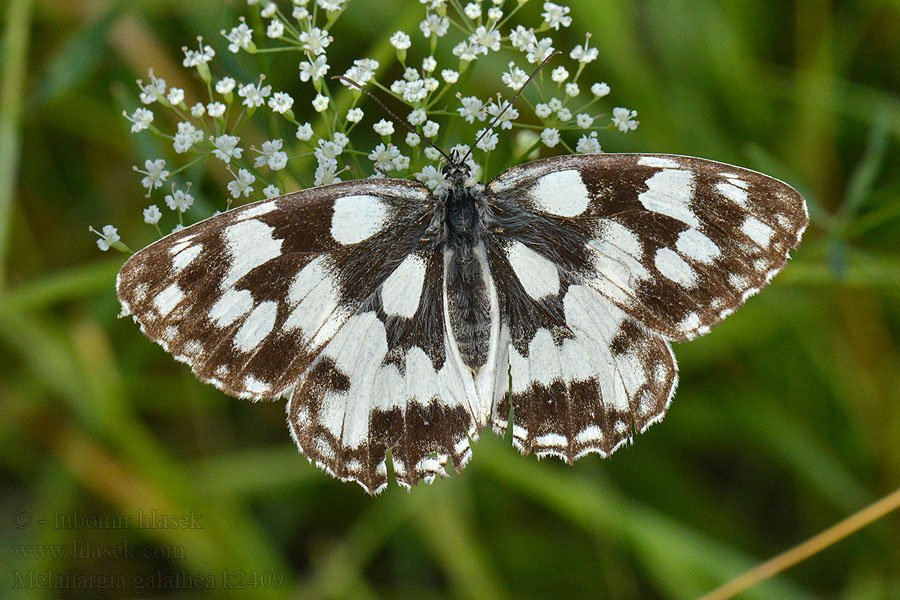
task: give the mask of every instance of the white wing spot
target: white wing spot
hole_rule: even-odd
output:
[[[249,315],[234,337],[233,343],[236,348],[243,352],[249,352],[256,348],[274,328],[277,314],[277,303],[273,301],[267,301],[259,304]]]
[[[679,168],[681,165],[673,159],[660,156],[644,156],[638,160],[638,164],[642,166],[665,168]]]
[[[243,220],[257,217],[272,212],[278,208],[276,201],[265,201],[255,205],[244,207],[236,218]]]
[[[236,223],[226,228],[224,233],[225,243],[231,258],[231,263],[226,276],[222,282],[221,287],[225,289],[232,287],[238,280],[255,268],[277,257],[281,254],[282,241],[273,238],[274,228],[257,220],[248,220]]]
[[[654,265],[661,274],[671,280],[685,287],[692,287],[696,285],[696,274],[689,264],[684,261],[677,253],[668,248],[663,247],[658,250],[654,259]]]
[[[677,250],[682,254],[688,257],[703,263],[710,264],[721,255],[720,248],[705,235],[696,229],[687,229],[680,234],[676,243]]]
[[[285,329],[299,328],[305,337],[317,346],[334,335],[346,315],[338,310],[338,293],[331,274],[327,268],[324,257],[320,256],[309,263],[297,274],[288,291],[288,299],[291,304],[296,305],[284,324]]]
[[[681,331],[692,331],[696,329],[700,324],[700,318],[697,312],[690,312],[678,325],[678,329]]]
[[[731,183],[727,183],[721,182],[716,184],[716,190],[734,203],[743,208],[747,208],[748,198],[748,193],[744,187],[736,185],[737,180],[731,179]]]
[[[740,230],[749,237],[758,245],[765,248],[769,245],[774,234],[774,230],[760,221],[755,216],[748,216],[743,223]]]
[[[331,236],[338,242],[343,245],[355,244],[365,240],[382,230],[387,219],[388,213],[388,207],[377,197],[369,195],[352,195],[336,198],[334,205],[334,212],[331,223]]]
[[[579,171],[572,169],[547,174],[540,177],[530,191],[533,202],[539,209],[552,214],[565,217],[573,217],[579,215],[588,207],[590,199],[589,193]]]
[[[424,284],[426,269],[425,261],[420,257],[414,254],[410,254],[404,259],[383,283],[381,293],[384,310],[386,314],[413,318],[418,308]]]
[[[173,283],[159,293],[154,299],[154,304],[161,317],[169,314],[184,297],[183,292],[177,283]]]
[[[186,267],[202,252],[203,248],[202,244],[196,244],[179,252],[172,261],[172,266],[175,273],[178,273]]]
[[[508,259],[515,273],[528,295],[534,299],[539,299],[545,296],[558,294],[560,287],[559,275],[556,265],[548,259],[520,242],[515,241],[508,251]]]
[[[252,394],[263,394],[269,391],[270,387],[269,384],[250,375],[245,378],[243,384],[245,389]]]
[[[695,228],[700,228],[700,222],[690,206],[693,195],[693,176],[689,171],[680,169],[666,169],[655,174],[646,181],[648,189],[639,195],[639,200],[646,209],[675,218]]]
[[[230,325],[253,308],[253,298],[251,292],[247,290],[236,290],[232,288],[227,290],[211,308],[209,314],[209,318],[218,328],[226,327]]]
[[[592,425],[587,427],[577,434],[576,438],[576,442],[581,444],[598,441],[602,441],[603,437],[603,433],[602,428],[596,425]]]

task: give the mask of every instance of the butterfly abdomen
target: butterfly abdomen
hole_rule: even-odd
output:
[[[490,339],[490,305],[484,267],[484,230],[476,203],[478,197],[471,188],[457,187],[450,189],[446,199],[445,238],[447,300],[449,321],[463,362],[473,370],[478,370],[487,362]]]

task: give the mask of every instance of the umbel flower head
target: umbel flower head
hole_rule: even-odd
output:
[[[470,159],[472,176],[483,180],[512,165],[545,154],[601,152],[601,137],[637,128],[636,110],[603,106],[611,86],[590,74],[599,54],[589,35],[570,47],[562,35],[574,22],[570,9],[562,3],[542,2],[532,10],[527,0],[495,0],[463,3],[423,0],[408,7],[422,12],[416,28],[384,32],[393,54],[387,61],[362,55],[346,64],[336,64],[328,54],[339,43],[343,54],[354,40],[334,38],[335,24],[346,11],[372,11],[371,4],[346,0],[248,0],[246,9],[252,18],[241,17],[234,26],[221,32],[220,44],[201,38],[183,49],[183,68],[193,72],[197,85],[174,89],[149,69],[149,83],[139,81],[133,110],[123,113],[132,134],[158,136],[166,149],[165,155],[145,157],[135,169],[147,196],[165,195],[143,209],[143,220],[158,232],[209,216],[201,210],[230,208],[234,202],[249,202],[305,187],[373,176],[415,178],[433,189],[441,185],[441,155],[431,144],[443,150],[474,146]],[[274,54],[293,63],[296,75],[292,84],[273,87],[264,71],[251,78],[226,72],[219,58],[231,52],[252,72],[255,58]],[[390,102],[415,132],[393,120],[350,83],[330,79],[338,73]],[[197,185],[189,195],[187,175],[201,178],[206,170],[226,175],[225,189],[212,194]],[[508,105],[512,95],[521,90],[535,66],[557,52],[549,67],[530,83],[515,106]],[[102,250],[119,246],[118,234],[105,229],[97,243]],[[250,121],[265,139],[243,142]]]

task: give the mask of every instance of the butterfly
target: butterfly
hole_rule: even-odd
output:
[[[705,159],[663,154],[588,154],[539,159],[508,169],[487,184],[471,182],[466,162],[453,152],[443,171],[446,184],[435,191],[413,180],[374,178],[331,184],[241,206],[168,235],[133,255],[117,275],[117,292],[125,313],[132,315],[147,336],[190,367],[197,377],[231,395],[256,400],[286,396],[289,431],[301,452],[333,476],[357,482],[373,495],[387,487],[389,451],[396,481],[406,487],[447,474],[448,462],[459,473],[472,456],[471,444],[487,425],[502,436],[511,428],[512,442],[522,453],[558,457],[570,463],[592,452],[607,456],[664,417],[677,385],[677,365],[670,344],[704,335],[768,283],[785,265],[789,251],[797,246],[809,219],[804,198],[787,184],[756,172]]]

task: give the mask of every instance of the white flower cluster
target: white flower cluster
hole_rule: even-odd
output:
[[[423,14],[416,31],[393,30],[387,37],[394,55],[389,61],[363,57],[336,69],[329,59],[335,23],[349,6],[349,0],[248,0],[249,10],[259,13],[221,32],[229,53],[251,56],[264,52],[295,53],[296,84],[288,91],[274,90],[262,72],[253,82],[230,76],[214,77],[217,52],[200,37],[193,48],[184,47],[183,67],[194,70],[202,84],[186,89],[170,87],[150,70],[148,84],[138,80],[140,106],[125,115],[133,133],[148,131],[171,144],[172,159],[184,156],[185,164],[169,171],[163,158],[147,159],[137,171],[148,196],[171,182],[172,192],[164,196],[165,205],[182,225],[182,215],[196,209],[189,182],[181,182],[189,165],[210,160],[229,172],[227,209],[233,200],[271,198],[294,186],[322,185],[369,176],[413,177],[433,189],[443,185],[440,150],[451,146],[465,156],[471,148],[460,140],[474,145],[475,155],[468,158],[473,180],[486,176],[490,156],[495,150],[511,164],[525,160],[543,147],[559,152],[600,153],[599,129],[629,131],[637,128],[636,111],[618,107],[604,114],[597,107],[611,89],[605,82],[584,82],[586,66],[598,59],[600,50],[591,44],[591,35],[550,62],[545,72],[523,89],[534,69],[564,44],[553,36],[573,24],[570,8],[557,2],[542,2],[539,21],[529,24],[515,20],[527,0],[476,0],[465,3],[442,0],[421,0],[417,7]],[[371,125],[350,136],[366,116],[360,105],[367,97],[343,79],[340,87],[330,79],[335,70],[347,79],[407,106],[406,124],[376,113]],[[509,97],[483,98],[473,94],[476,63],[491,59],[491,67],[479,66],[479,76],[495,77],[494,90],[509,89]],[[242,142],[242,137],[257,139],[241,129],[252,118],[265,136],[259,147]],[[114,227],[106,226],[97,243],[103,249],[122,246]],[[157,229],[164,216],[159,203],[143,209],[144,221]],[[172,123],[171,118],[158,119],[160,110],[171,110],[175,117],[175,130],[168,134],[160,123]],[[515,52],[504,71],[495,58],[504,47]],[[399,77],[388,84],[377,77],[399,63]],[[513,106],[510,97],[520,91],[524,97]],[[352,9],[363,11],[371,7],[361,2]],[[527,117],[520,119],[520,109],[531,107]],[[308,98],[298,107],[295,98]]]

